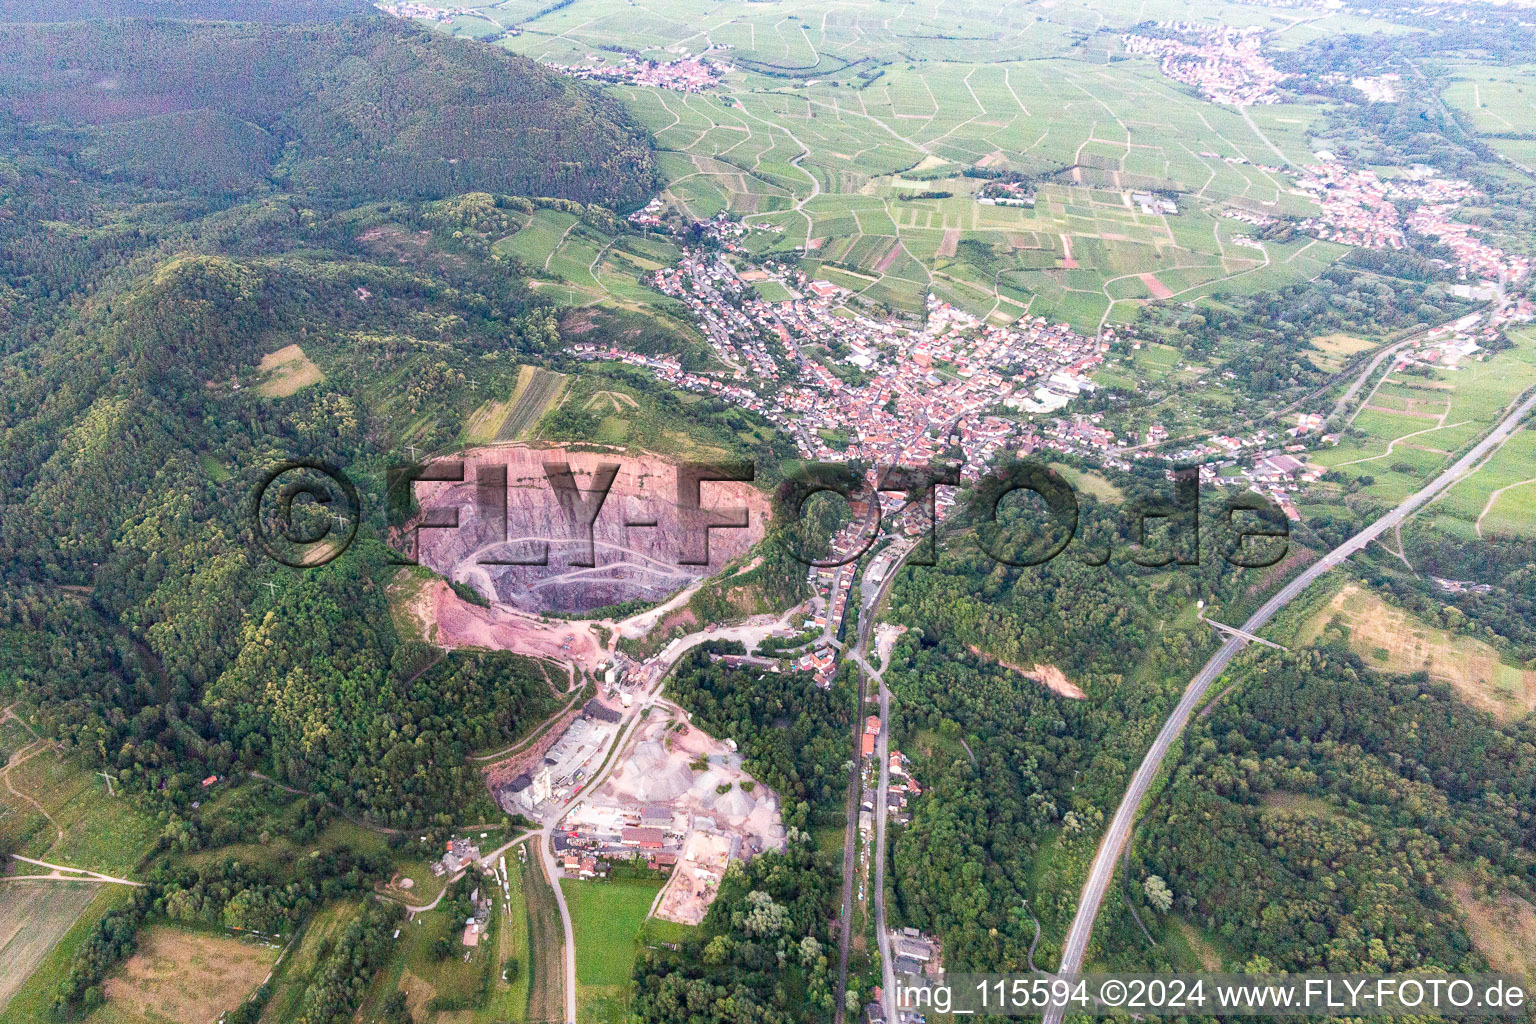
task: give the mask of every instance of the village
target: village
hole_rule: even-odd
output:
[[[719,253],[689,251],[678,267],[659,270],[653,282],[663,294],[679,299],[693,313],[722,363],[733,369],[729,377],[684,370],[675,358],[636,354],[609,346],[577,343],[571,349],[578,358],[621,361],[645,367],[675,387],[713,396],[759,413],[795,440],[804,458],[831,461],[861,460],[870,466],[923,465],[946,458],[961,461],[966,479],[975,480],[993,459],[1022,435],[1019,421],[992,412],[1010,407],[1033,413],[1053,412],[1094,387],[1089,377],[1116,337],[1111,327],[1097,340],[1037,316],[999,327],[932,297],[922,326],[877,320],[842,309],[843,289],[790,270],[773,276],[791,289],[791,299],[772,303],[756,297],[745,276],[770,276],[761,270],[740,272]]]
[[[1518,282],[1530,275],[1530,259],[1527,255],[1506,253],[1474,237],[1472,226],[1453,219],[1459,204],[1477,194],[1469,182],[1440,176],[1433,168],[1415,165],[1399,176],[1382,177],[1372,170],[1350,169],[1327,150],[1314,154],[1320,163],[1305,166],[1295,180],[1298,189],[1319,199],[1320,214],[1301,222],[1300,227],[1320,238],[1373,249],[1404,249],[1408,232],[1434,239],[1451,250],[1462,282]],[[1404,218],[1398,204],[1412,205],[1411,212]]]
[[[1161,21],[1156,24],[1157,34],[1127,33],[1120,38],[1127,53],[1149,55],[1159,59],[1161,72],[1169,78],[1195,88],[1211,102],[1237,107],[1280,102],[1278,85],[1285,76],[1261,52],[1262,31],[1254,28],[1239,28],[1182,21]]]
[[[1167,430],[1154,423],[1144,437],[1120,437],[1102,424],[1102,413],[1068,414],[1072,400],[1095,389],[1091,376],[1118,337],[1111,325],[1095,339],[1035,316],[1000,327],[930,296],[924,323],[874,319],[846,307],[846,290],[777,262],[749,265],[733,240],[740,236],[717,218],[711,229],[724,250],[688,250],[677,267],[660,269],[651,280],[657,290],[686,304],[728,374],[685,370],[676,359],[584,343],[571,347],[577,357],[641,365],[676,387],[725,400],[760,414],[793,439],[805,459],[861,462],[874,467],[959,461],[964,484],[975,481],[998,456],[1068,455],[1122,471],[1145,459],[1201,464],[1204,483],[1253,488],[1271,497],[1290,519],[1299,519],[1296,495],[1323,474],[1305,456],[1315,445],[1337,443],[1320,413],[1302,411],[1287,423],[1204,437],[1171,447]],[[1517,283],[1530,276],[1530,257],[1502,252],[1473,237],[1470,226],[1452,219],[1457,203],[1473,195],[1469,185],[1418,167],[1397,178],[1350,170],[1323,154],[1297,176],[1298,190],[1318,196],[1322,212],[1302,228],[1355,246],[1400,249],[1407,230],[1439,239],[1455,252],[1463,283],[1454,286],[1464,299],[1495,299],[1500,282]],[[1480,313],[1427,333],[1398,357],[1448,367],[1472,357],[1505,323],[1530,319],[1530,303],[1522,297],[1484,318]],[[842,574],[823,568],[809,575],[839,622]],[[798,667],[828,679],[835,659],[829,647],[805,654]],[[765,280],[781,285],[790,297],[773,303],[758,297],[754,285]],[[927,522],[908,510],[891,532],[914,537]],[[936,488],[935,519],[941,522],[955,501],[952,488]],[[1398,214],[1397,200],[1417,204],[1407,219]],[[898,510],[888,497],[882,511]]]
[[[602,54],[592,53],[587,55],[588,64],[573,65],[551,64],[556,70],[575,78],[610,84],[623,84],[645,86],[690,93],[704,92],[717,86],[728,68],[704,59],[688,57],[670,61],[645,60],[625,54]]]

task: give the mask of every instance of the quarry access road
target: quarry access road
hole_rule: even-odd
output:
[[[1248,643],[1242,637],[1230,637],[1192,680],[1137,769],[1099,845],[1064,944],[1058,975],[1073,975],[1080,972],[1097,915],[1142,802],[1174,741],[1180,736],[1192,712],[1235,655]],[[1307,568],[1277,592],[1244,622],[1242,631],[1253,634],[1318,579],[1388,531],[1399,527],[1409,516],[1468,473],[1483,458],[1504,443],[1536,405],[1535,388],[1475,446],[1424,487]],[[1065,1014],[1055,1008],[1044,1015],[1044,1024],[1060,1024]]]

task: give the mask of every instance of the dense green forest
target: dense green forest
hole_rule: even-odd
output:
[[[1192,725],[1181,761],[1139,832],[1129,871],[1137,885],[1148,873],[1162,877],[1173,894],[1171,909],[1246,957],[1261,957],[1277,970],[1398,971],[1429,965],[1465,972],[1487,968],[1470,943],[1446,884],[1465,875],[1475,892],[1536,896],[1536,737],[1531,720],[1506,728],[1457,701],[1448,689],[1419,677],[1387,677],[1367,672],[1334,632],[1315,649],[1264,658],[1237,674],[1238,691]]]
[[[401,570],[382,543],[384,471],[407,441],[432,451],[454,447],[479,400],[467,383],[511,391],[521,364],[559,349],[558,311],[526,287],[515,261],[494,259],[476,242],[484,231],[511,232],[535,204],[557,204],[618,231],[616,208],[644,199],[655,181],[649,139],[609,100],[532,62],[338,4],[319,5],[304,26],[135,20],[0,26],[0,563],[0,702],[20,704],[41,730],[115,777],[121,795],[158,820],[158,841],[130,902],[100,918],[76,950],[56,991],[55,1013],[67,1019],[101,1003],[103,977],[132,952],[146,919],[292,934],[324,903],[370,894],[394,872],[395,856],[356,854],[320,833],[341,813],[401,840],[500,817],[467,755],[521,737],[557,706],[549,677],[538,663],[503,652],[443,652],[397,632],[387,591]],[[254,544],[249,500],[269,467],[295,457],[346,466],[372,512],[346,556],[307,572],[276,563]],[[365,911],[328,945],[292,1012],[314,1024],[350,1019],[387,952],[398,909],[369,901]],[[251,780],[214,803],[202,779],[259,773],[298,793],[274,802]],[[228,6],[195,2],[141,6],[144,13],[214,17]],[[249,17],[280,23],[299,16],[295,5],[254,6]],[[259,849],[278,841],[275,857],[222,856],[231,843]],[[295,351],[292,366],[262,370],[264,355]],[[255,1021],[266,990],[230,1019]]]
[[[45,23],[106,19],[147,18],[268,23],[318,23],[374,15],[375,9],[363,0],[306,0],[302,5],[285,0],[0,0],[0,22]]]
[[[643,202],[657,182],[653,155],[644,132],[632,124],[618,103],[531,60],[391,19],[373,18],[321,26],[266,26],[156,20],[0,26],[0,131],[19,137],[74,169],[156,190],[192,189],[204,194],[243,193],[272,185],[357,203],[375,199],[436,198],[480,189],[621,205]]]
[[[994,560],[981,549],[974,525],[959,515],[936,568],[904,568],[890,596],[890,616],[906,627],[887,671],[897,744],[913,760],[924,789],[910,824],[896,833],[891,874],[898,920],[935,933],[943,940],[946,967],[956,970],[1026,970],[1037,918],[1044,928],[1034,961],[1047,968],[1074,909],[1079,876],[1126,779],[1189,677],[1215,647],[1213,633],[1195,619],[1195,600],[1215,601],[1240,620],[1273,569],[1238,569],[1222,558],[1224,538],[1209,528],[1200,537],[1200,563],[1146,569],[1132,559],[1175,550],[1154,529],[1152,551],[1136,551],[1131,510],[1155,507],[1172,497],[1172,484],[1126,477],[1126,504],[1107,505],[1081,494],[1077,540],[1059,556],[1039,567],[1016,568]],[[1089,695],[1083,701],[1060,696],[1022,673],[1052,665]],[[1003,506],[1002,519],[1010,531],[1033,536],[1045,520],[1012,504]],[[1209,502],[1201,516],[1208,525],[1221,515]]]

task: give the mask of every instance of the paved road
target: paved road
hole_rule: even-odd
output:
[[[1075,974],[1080,971],[1100,905],[1114,874],[1115,863],[1130,834],[1137,812],[1172,743],[1179,737],[1195,707],[1246,641],[1233,637],[1223,644],[1190,683],[1130,781],[1129,786],[1099,846],[1065,942],[1058,974]],[[1276,593],[1242,625],[1245,632],[1254,633],[1311,584],[1383,534],[1401,524],[1406,518],[1463,476],[1487,454],[1504,442],[1536,405],[1536,391],[1532,392],[1472,449],[1423,488],[1312,565]],[[1060,1024],[1064,1013],[1056,1009],[1045,1014],[1044,1024]]]
[[[582,791],[566,803],[547,809],[541,816],[541,827],[533,837],[550,883],[554,890],[564,935],[564,999],[567,1024],[576,1024],[576,978],[574,934],[569,910],[560,885],[560,873],[553,857],[552,836],[562,820],[599,790],[622,762],[621,754],[645,718],[644,711],[656,706],[682,710],[661,696],[667,675],[679,659],[694,646],[709,641],[736,639],[752,645],[760,641],[767,632],[782,625],[787,619],[787,614],[769,622],[698,632],[684,638],[649,690],[640,693],[628,718],[620,726],[599,768],[583,786]],[[485,856],[483,863],[502,852],[498,850]]]
[[[1382,350],[1373,357],[1364,370],[1352,383],[1336,402],[1331,413],[1332,419],[1340,416],[1368,379],[1370,379],[1383,361],[1411,342],[1416,341],[1427,332],[1427,328],[1414,331],[1410,335]]]
[[[1291,162],[1285,155],[1269,138],[1252,118],[1247,105],[1241,105],[1237,108],[1252,131],[1274,154],[1278,159],[1281,167],[1286,168],[1291,167]]]
[[[894,958],[891,950],[884,903],[885,860],[889,781],[890,692],[880,677],[875,676],[879,690],[880,730],[878,735],[876,755],[879,760],[879,783],[875,803],[875,817],[876,839],[874,855],[874,876],[872,887],[878,948],[882,965],[882,1002],[886,1021],[897,1021]]]
[[[566,1022],[572,1024],[576,1023],[576,989],[574,933],[568,908],[560,883],[560,874],[556,866],[547,832],[536,835],[534,842],[539,851],[547,879],[553,890],[560,914],[563,931],[564,949],[564,977],[563,984]]]
[[[576,980],[574,932],[570,915],[560,882],[561,874],[553,857],[552,836],[560,821],[597,791],[622,761],[619,755],[645,717],[642,711],[662,702],[659,696],[665,679],[665,671],[650,691],[642,693],[627,721],[620,726],[600,768],[573,799],[546,811],[542,817],[542,826],[532,839],[537,847],[549,882],[554,891],[564,935],[563,965],[566,1024],[576,1024]]]

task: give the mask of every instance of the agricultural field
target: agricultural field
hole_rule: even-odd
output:
[[[494,243],[493,252],[516,259],[528,271],[533,286],[563,306],[580,306],[599,302],[632,309],[665,304],[666,300],[639,282],[644,274],[674,263],[679,255],[676,246],[663,236],[611,235],[582,221],[573,213],[539,208],[518,230]]]
[[[638,878],[601,881],[561,881],[575,934],[578,993],[578,1016],[581,1023],[623,1024],[627,1019],[630,978],[638,948],[640,932],[662,883]]]
[[[492,399],[475,411],[467,420],[464,432],[466,444],[483,444],[524,439],[530,430],[561,396],[567,380],[566,375],[529,365],[518,366],[516,382],[509,396],[503,400]]]
[[[563,930],[554,893],[536,854],[536,849],[529,843],[527,860],[521,863],[520,881],[525,900],[530,953],[522,968],[528,979],[527,1021],[531,1024],[562,1021],[564,1017],[563,988]],[[513,870],[513,861],[508,861],[509,870]]]
[[[1497,67],[1482,65],[1467,65],[1458,69],[1444,93],[1445,101],[1464,115],[1484,142],[1508,158],[1527,167],[1536,166],[1536,90],[1536,65]]]
[[[556,404],[563,394],[567,381],[564,375],[536,367],[526,366],[520,371],[517,387],[509,401],[509,410],[495,436],[498,441],[520,440]]]
[[[611,374],[594,369],[571,377],[569,385],[539,423],[532,436],[548,440],[582,441],[639,448],[671,457],[701,459],[722,458],[732,454],[724,445],[733,443],[749,450],[769,443],[773,436],[770,428],[731,409],[717,418],[694,417],[691,411],[707,400],[702,396],[685,392],[664,395],[642,378],[618,370]]]
[[[1536,467],[1536,434],[1527,426],[1513,434],[1503,446],[1480,466],[1450,489],[1430,510],[1437,525],[1444,525],[1443,517],[1454,517],[1458,522],[1454,531],[1461,536],[1468,526],[1476,537],[1536,537]]]
[[[1159,16],[1197,17],[1188,7],[1144,3],[1106,12],[1103,5],[1065,4],[1035,12],[993,1],[902,12],[899,26],[881,12],[839,0],[808,4],[790,16],[773,7],[727,7],[691,0],[654,12],[608,0],[579,0],[550,10],[516,1],[480,8],[485,18],[521,32],[501,38],[500,45],[551,63],[591,64],[599,47],[620,46],[661,61],[702,54],[731,68],[718,89],[693,94],[623,84],[609,87],[658,139],[669,204],[696,219],[728,211],[753,228],[743,244],[753,253],[804,251],[805,269],[856,291],[869,303],[915,314],[927,293],[999,321],[1029,313],[1063,319],[1084,330],[1128,321],[1147,299],[1266,288],[1313,277],[1343,252],[1343,247],[1302,239],[1283,245],[1252,240],[1250,227],[1222,215],[1227,211],[1304,216],[1314,208],[1277,169],[1312,160],[1307,133],[1321,112],[1306,102],[1252,108],[1247,119],[1234,109],[1202,102],[1162,76],[1153,60],[1123,54],[1116,28]],[[524,229],[498,245],[534,269],[559,276],[579,302],[602,295],[602,239],[567,215],[541,210]],[[965,172],[1023,172],[1042,184],[1035,208],[982,205],[975,198],[985,179]],[[1204,3],[1203,15],[1234,25],[1291,26],[1291,20],[1251,5]],[[1145,214],[1129,198],[1139,188],[1179,193],[1177,215]],[[1298,29],[1277,45],[1300,45],[1312,33]]]
[[[1311,643],[1336,619],[1349,630],[1349,645],[1370,668],[1401,674],[1425,671],[1432,680],[1447,683],[1467,703],[1510,722],[1536,709],[1536,672],[1503,663],[1497,650],[1480,640],[1454,634],[1421,621],[1406,610],[1391,605],[1358,584],[1347,584],[1336,592],[1300,631],[1298,643]]]
[[[29,978],[106,886],[94,883],[16,881],[0,883],[0,1015]]]
[[[240,1005],[268,977],[281,949],[276,945],[165,926],[150,926],[140,934],[137,951],[108,977],[103,986],[107,1003],[86,1018],[87,1024],[198,1024],[219,1019],[222,1014]]]
[[[1529,330],[1510,332],[1512,347],[1481,360],[1466,361],[1458,368],[1434,368],[1421,375],[1400,371],[1386,374],[1361,402],[1337,446],[1316,451],[1310,461],[1363,484],[1359,492],[1380,503],[1394,504],[1411,494],[1451,462],[1454,455],[1488,431],[1512,401],[1536,382],[1536,338]],[[1470,526],[1482,509],[1465,515],[1467,504],[1475,500],[1465,482],[1451,492],[1460,495],[1454,507],[1466,523],[1465,534],[1475,536]],[[1506,506],[1501,497],[1499,505],[1518,515],[1523,494],[1514,489]],[[1431,508],[1437,512],[1448,507],[1446,498]],[[1319,491],[1318,499],[1326,500],[1327,492]]]
[[[530,990],[530,974],[534,953],[530,945],[531,938],[526,897],[516,849],[506,854],[510,896],[504,898],[498,894],[495,899],[497,911],[505,915],[496,930],[497,945],[496,964],[505,964],[509,960],[516,960],[517,972],[509,976],[500,970],[494,975],[488,1001],[481,1014],[486,1020],[511,1021],[527,1019]],[[529,850],[532,844],[524,844],[520,849]]]

